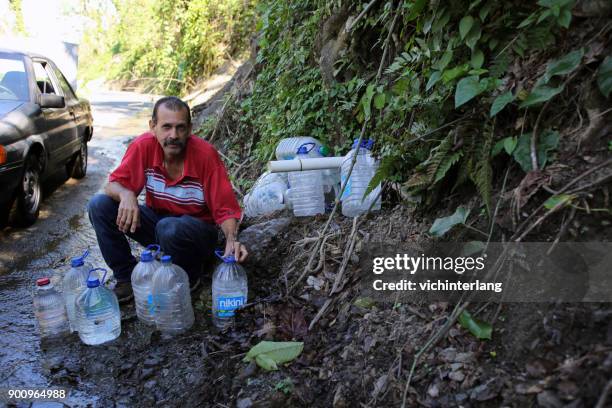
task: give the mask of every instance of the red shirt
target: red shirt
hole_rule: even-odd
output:
[[[189,215],[207,222],[219,224],[229,218],[241,219],[241,210],[235,196],[225,168],[215,148],[207,142],[193,135],[187,137],[183,175],[175,180],[170,180],[163,164],[163,150],[153,133],[147,132],[138,137],[129,145],[120,165],[110,174],[109,181],[119,183],[132,191],[137,195],[146,187],[146,205],[159,214]]]

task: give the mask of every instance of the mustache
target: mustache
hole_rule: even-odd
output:
[[[163,147],[169,146],[173,146],[184,147],[185,143],[179,140],[175,139],[165,139],[163,145],[165,146]]]

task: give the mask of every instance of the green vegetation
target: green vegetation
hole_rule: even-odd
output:
[[[133,80],[142,79],[151,81],[148,90],[166,94],[179,94],[189,89],[200,79],[209,75],[229,57],[236,57],[247,47],[255,22],[255,0],[199,0],[185,1],[163,0],[127,0],[116,3],[116,12],[113,18],[108,19],[108,13],[92,12],[93,27],[85,33],[81,48],[85,51],[80,60],[93,62],[86,65],[81,78],[85,81],[97,78]]]

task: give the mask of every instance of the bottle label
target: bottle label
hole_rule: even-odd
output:
[[[244,296],[228,297],[222,296],[217,297],[217,310],[216,312],[218,317],[233,317],[235,313],[235,310],[243,306],[246,300]]]

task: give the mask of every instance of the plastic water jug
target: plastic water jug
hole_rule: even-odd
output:
[[[249,217],[254,217],[269,214],[287,208],[286,194],[288,187],[287,173],[273,173],[265,172],[256,182],[249,193],[245,196],[243,200],[245,208],[245,215]]]
[[[63,278],[62,284],[64,300],[71,332],[77,331],[77,322],[75,304],[76,299],[87,287],[88,272],[92,269],[90,264],[85,262],[85,258],[89,255],[89,251],[87,249],[81,256],[72,258],[70,263],[71,267],[66,273]]]
[[[342,214],[348,217],[355,217],[367,211],[375,200],[372,210],[379,210],[381,206],[381,199],[379,195],[381,185],[376,186],[368,195],[364,197],[368,185],[378,169],[378,163],[371,154],[374,141],[370,140],[363,140],[358,150],[358,139],[356,139],[353,144],[351,151],[346,155],[341,168],[341,181],[343,186],[346,182],[346,186],[341,198],[342,204]],[[347,181],[348,172],[354,155],[358,155],[351,174]]]
[[[292,203],[294,215],[298,217],[305,216],[310,216],[323,213],[325,212],[325,207],[324,192],[322,182],[322,170],[308,170],[306,171],[299,171],[289,172],[289,182],[290,188],[288,194]],[[308,152],[316,146],[312,143],[301,145],[296,154],[298,158],[308,158]]]
[[[121,334],[121,323],[119,306],[117,298],[113,291],[100,284],[100,279],[93,272],[100,271],[104,271],[103,282],[107,272],[101,268],[95,268],[90,271],[87,281],[87,287],[83,293],[76,298],[76,312],[79,336],[82,342],[89,345],[97,345],[116,339]]]
[[[172,258],[168,255],[164,255],[161,259],[161,266],[158,268],[153,277],[152,292],[154,307],[154,318],[156,326],[163,334],[172,335],[180,333],[190,328],[194,322],[194,315],[191,300],[188,275],[182,268],[172,263]]]
[[[329,151],[320,141],[315,138],[307,136],[302,137],[293,137],[282,139],[278,144],[275,153],[277,160],[290,160],[295,158],[297,150],[304,144],[312,144],[313,148],[308,153],[308,157],[314,158],[319,157],[324,157],[328,155]]]
[[[212,291],[212,312],[214,325],[219,329],[223,329],[233,324],[234,320],[235,311],[246,304],[248,297],[248,284],[246,272],[242,266],[237,263],[234,256],[223,257],[221,251],[215,251],[217,255],[223,262],[215,269],[213,274]]]
[[[69,333],[69,326],[63,296],[57,292],[47,276],[36,281],[36,289],[33,299],[34,313],[39,325],[40,333],[42,339],[48,339],[61,337]]]
[[[141,253],[140,261],[134,268],[131,275],[131,280],[135,303],[137,317],[144,323],[148,325],[155,325],[154,314],[154,307],[152,291],[153,277],[156,271],[160,266],[160,262],[156,261],[156,256],[160,249],[159,245],[148,245],[146,250]],[[151,251],[152,248],[156,251]]]

